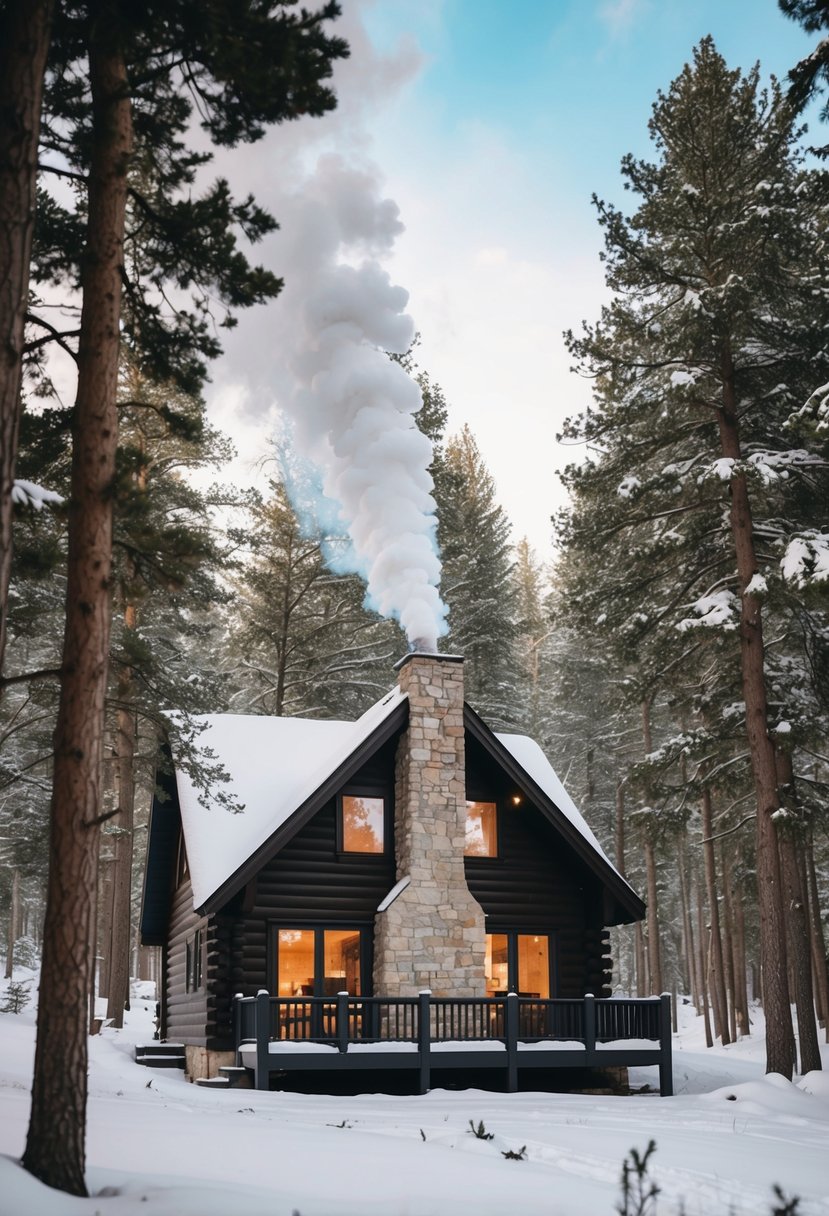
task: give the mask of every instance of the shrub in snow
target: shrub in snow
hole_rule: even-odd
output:
[[[37,968],[39,961],[39,957],[37,945],[31,936],[26,935],[19,938],[16,942],[14,948],[14,965],[24,967],[33,970]]]
[[[17,1014],[21,1013],[31,999],[31,995],[29,991],[27,982],[11,980],[7,986],[3,1002],[0,1006],[0,1012]]]

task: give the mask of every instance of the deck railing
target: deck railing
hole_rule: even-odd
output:
[[[272,998],[266,990],[253,997],[236,996],[234,1000],[234,1030],[237,1055],[244,1049],[248,1060],[255,1044],[256,1087],[267,1087],[269,1073],[287,1066],[325,1068],[318,1045],[336,1048],[339,1056],[348,1056],[350,1047],[376,1045],[387,1067],[392,1066],[382,1049],[384,1043],[391,1052],[409,1044],[416,1059],[399,1057],[400,1066],[419,1068],[422,1092],[428,1087],[433,1049],[438,1048],[443,1066],[496,1065],[499,1061],[483,1055],[494,1043],[504,1046],[508,1089],[516,1089],[518,1066],[595,1067],[630,1064],[659,1064],[661,1094],[672,1094],[670,997],[605,999],[541,999],[510,994],[492,998],[438,998],[425,991],[414,997],[358,997],[342,992],[333,997]],[[368,1064],[370,1057],[352,1051],[350,1060],[329,1061],[329,1066]],[[534,1053],[520,1049],[540,1044],[560,1045],[561,1049]],[[291,1045],[298,1051],[280,1060],[279,1044]],[[470,1052],[469,1044],[481,1043],[481,1053]],[[308,1054],[301,1051],[302,1044],[310,1046]],[[452,1044],[459,1045],[453,1056]]]

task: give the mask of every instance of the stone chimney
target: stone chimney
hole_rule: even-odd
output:
[[[466,804],[463,711],[463,660],[456,656],[414,652],[397,664],[400,688],[409,695],[409,724],[398,745],[395,769],[395,841],[397,876],[401,890],[375,918],[374,990],[377,995],[411,996],[428,987],[435,996],[484,996],[485,923],[483,911],[468,889],[464,871]]]

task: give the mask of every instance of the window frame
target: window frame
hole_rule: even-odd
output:
[[[364,860],[384,861],[388,859],[393,839],[393,821],[391,791],[388,787],[348,785],[339,792],[336,799],[336,853],[340,860],[358,857]],[[344,846],[344,825],[343,802],[345,797],[383,799],[383,848],[376,852],[346,850]]]
[[[507,992],[519,992],[517,987],[519,972],[518,949],[518,937],[535,936],[546,937],[548,942],[548,970],[550,993],[549,997],[539,999],[555,999],[560,989],[558,971],[558,952],[557,933],[554,929],[542,926],[532,927],[505,928],[501,925],[486,925],[486,936],[507,936]]]
[[[185,940],[185,993],[189,995],[203,991],[205,987],[206,956],[206,934],[203,926],[199,926]]]
[[[495,854],[468,854],[464,846],[463,856],[464,862],[491,864],[502,859],[502,833],[503,799],[489,794],[483,794],[467,791],[465,802],[467,813],[469,802],[492,804],[495,809]]]
[[[268,991],[275,997],[279,997],[279,930],[303,930],[314,932],[314,955],[313,993],[309,996],[333,999],[331,995],[323,992],[325,951],[324,935],[326,931],[345,931],[358,933],[360,938],[360,975],[362,991],[359,995],[364,998],[372,995],[373,944],[372,924],[365,921],[299,921],[281,918],[269,922],[268,931],[267,982]]]

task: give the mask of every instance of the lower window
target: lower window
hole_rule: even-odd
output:
[[[351,995],[362,995],[363,949],[364,932],[358,928],[278,928],[276,934],[276,990],[279,997],[312,996],[333,996],[344,990]]]
[[[488,996],[504,995],[512,990],[522,996],[548,999],[552,996],[551,979],[552,972],[551,937],[546,934],[531,934],[512,932],[487,934],[486,941],[485,971]]]

